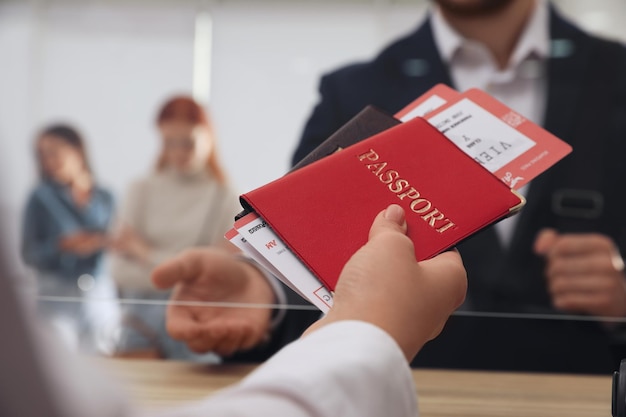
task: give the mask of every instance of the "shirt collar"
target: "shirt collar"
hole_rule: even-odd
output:
[[[526,58],[532,54],[540,58],[546,58],[549,53],[549,19],[548,6],[546,0],[538,0],[535,8],[514,50],[509,63],[509,67],[515,67]],[[466,39],[453,28],[444,18],[439,8],[435,6],[431,13],[431,19],[434,41],[437,48],[442,59],[445,63],[450,64],[456,53],[469,44],[476,43]]]

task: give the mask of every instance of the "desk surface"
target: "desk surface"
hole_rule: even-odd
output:
[[[610,417],[611,376],[584,376],[474,372],[427,370],[415,370],[413,373],[419,395],[420,412],[422,417],[448,416],[479,417],[540,417],[562,416],[575,417]],[[131,396],[139,406],[150,409],[158,409],[201,398],[236,382],[253,370],[254,366],[234,365],[206,366],[170,361],[102,359],[97,362],[116,378],[125,383]]]

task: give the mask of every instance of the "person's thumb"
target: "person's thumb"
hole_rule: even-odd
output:
[[[382,233],[392,231],[401,233],[405,236],[407,228],[404,209],[400,206],[396,204],[392,204],[376,216],[370,229],[369,236],[370,241],[374,237]]]

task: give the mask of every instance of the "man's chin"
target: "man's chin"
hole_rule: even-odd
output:
[[[530,1],[528,0],[433,0],[445,13],[453,16],[462,17],[477,17],[493,15],[509,7],[514,1]]]

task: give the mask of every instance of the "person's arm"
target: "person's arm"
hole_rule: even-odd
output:
[[[386,333],[377,327],[362,321],[340,321],[325,327],[287,346],[238,385],[196,404],[164,414],[173,417],[194,417],[205,415],[271,416],[275,417],[336,416],[348,417],[417,416],[417,395],[406,359],[395,341]]]
[[[27,265],[37,269],[45,269],[57,260],[63,255],[59,242],[60,236],[54,235],[47,233],[46,221],[50,221],[48,211],[43,206],[36,195],[34,193],[29,199],[24,212],[22,228],[21,254],[24,261]]]
[[[299,340],[284,348],[264,365],[236,386],[204,401],[167,415],[178,417],[192,417],[211,414],[245,416],[250,415],[297,416],[417,416],[416,394],[408,364],[426,342],[438,335],[449,316],[463,301],[467,285],[465,271],[457,252],[447,252],[423,262],[416,262],[413,244],[407,236],[403,210],[395,204],[378,215],[371,228],[368,243],[353,255],[342,271],[336,288],[334,305],[326,316],[311,326]]]
[[[140,180],[130,185],[118,214],[115,227],[109,245],[116,257],[112,269],[138,269],[146,272],[152,267],[164,262],[168,256],[150,245],[144,237],[143,223],[146,207],[147,182]]]

